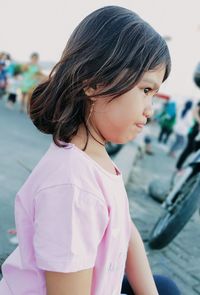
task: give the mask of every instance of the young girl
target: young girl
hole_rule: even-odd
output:
[[[60,60],[53,70],[48,80],[36,88],[31,98],[29,110],[31,119],[37,128],[42,132],[52,134],[53,141],[49,149],[33,171],[31,175],[17,194],[15,212],[19,246],[7,259],[3,266],[3,279],[0,284],[0,294],[9,295],[39,294],[58,295],[120,295],[124,271],[129,281],[124,281],[122,293],[153,295],[158,294],[149,266],[141,238],[130,217],[127,197],[120,171],[113,163],[106,152],[105,143],[109,141],[116,143],[125,143],[136,137],[142,130],[147,120],[152,114],[152,97],[158,90],[163,81],[168,77],[170,70],[170,57],[166,43],[154,29],[133,12],[122,7],[108,6],[97,10],[86,17],[75,30],[69,40]],[[160,294],[177,294],[173,285],[170,290]],[[157,283],[161,291],[163,285],[158,278]]]

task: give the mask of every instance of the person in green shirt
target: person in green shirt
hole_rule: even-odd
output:
[[[21,104],[20,111],[26,113],[29,99],[34,89],[38,84],[40,79],[40,77],[42,74],[38,63],[39,59],[39,57],[38,53],[32,53],[30,57],[30,62],[27,64],[23,66],[23,72],[22,76],[23,78],[21,84],[21,94],[22,92],[21,100]]]
[[[159,143],[160,142],[164,142],[162,143],[167,144],[169,138],[173,131],[173,128],[176,122],[176,106],[175,102],[167,102],[162,113],[160,114],[159,119],[159,123],[161,128],[158,138]]]

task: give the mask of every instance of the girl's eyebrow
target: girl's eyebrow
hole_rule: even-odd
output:
[[[152,84],[154,89],[159,89],[160,87],[160,85],[158,84],[153,80],[147,78],[145,79],[144,79],[140,82],[144,82]]]

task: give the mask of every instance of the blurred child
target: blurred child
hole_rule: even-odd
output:
[[[30,57],[30,62],[27,64],[23,66],[23,72],[22,76],[23,78],[21,84],[21,94],[22,92],[21,99],[21,104],[20,111],[23,112],[27,113],[27,108],[29,100],[30,97],[34,88],[38,85],[39,81],[38,77],[40,73],[40,68],[38,63],[39,59],[39,57],[38,53],[32,53]]]
[[[17,72],[12,74],[14,75],[12,77],[11,75],[8,79],[7,93],[8,93],[7,101],[6,105],[9,109],[13,109],[15,102],[16,104],[17,96],[17,92],[20,86],[20,77],[18,73]]]

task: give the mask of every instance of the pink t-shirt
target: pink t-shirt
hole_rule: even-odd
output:
[[[15,209],[16,223],[19,245],[3,264],[3,278],[0,284],[0,295],[46,295],[44,270],[59,272],[75,272],[93,267],[92,290],[92,295],[120,295],[130,235],[130,218],[128,201],[121,174],[119,173],[115,175],[105,170],[101,166],[73,144],[69,144],[65,147],[61,148],[52,143],[49,149],[33,171],[16,196]]]

